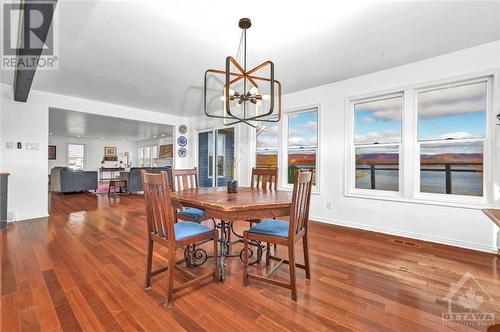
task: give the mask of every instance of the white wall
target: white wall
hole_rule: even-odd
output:
[[[68,144],[85,144],[85,158],[84,169],[90,171],[98,171],[101,166],[104,154],[104,147],[117,147],[118,164],[120,160],[124,162],[123,167],[126,162],[126,158],[123,152],[127,151],[131,153],[130,160],[133,167],[137,167],[137,143],[133,141],[129,141],[85,138],[80,138],[60,136],[49,136],[49,145],[55,145],[57,153],[56,154],[57,160],[48,160],[48,173],[53,167],[60,166],[68,166],[68,160],[67,156],[68,152]],[[116,162],[111,162],[109,163],[113,164]]]
[[[1,106],[0,135],[2,160],[0,166],[0,171],[12,173],[9,179],[8,212],[14,212],[16,216],[15,220],[22,220],[46,216],[48,212],[48,160],[47,156],[49,139],[48,128],[48,109],[52,107],[102,115],[163,124],[174,125],[177,133],[177,126],[184,123],[189,124],[188,118],[112,104],[50,93],[32,90],[27,103],[21,103],[13,101],[13,94],[11,85],[1,84]],[[5,142],[20,142],[38,143],[40,147],[39,151],[15,150],[5,150]],[[189,166],[189,159],[174,158],[175,167],[184,168]]]
[[[283,110],[292,109],[311,105],[320,104],[321,119],[320,124],[320,193],[312,196],[311,219],[325,222],[404,236],[484,251],[495,252],[497,228],[480,210],[365,199],[344,197],[344,179],[346,130],[345,125],[345,98],[399,88],[409,85],[426,83],[441,79],[453,78],[460,75],[500,68],[500,41],[471,48],[354,78],[288,94],[283,97]],[[239,138],[240,150],[245,152],[240,156],[246,165],[254,165],[255,156],[254,136],[248,130]],[[496,140],[497,160],[495,170],[494,187],[496,191],[496,205],[499,206],[500,176],[500,133],[497,125]],[[202,117],[192,120],[198,129],[218,126],[221,122]],[[326,209],[326,202],[332,202],[332,209]],[[495,114],[500,112],[499,105],[497,101]],[[249,177],[241,174],[243,179]]]

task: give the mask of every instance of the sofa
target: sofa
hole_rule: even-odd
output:
[[[167,172],[167,176],[169,181],[169,186],[171,190],[173,189],[172,174],[171,167],[168,166],[164,167],[132,167],[129,172],[120,172],[120,178],[127,181],[127,193],[141,192],[143,191],[141,177],[141,170],[146,170],[147,173],[159,173],[163,171]]]
[[[66,167],[54,167],[51,171],[51,175],[50,179],[52,191],[64,193],[77,192],[92,190],[96,190],[98,187],[98,171],[84,171],[74,170],[70,168]]]

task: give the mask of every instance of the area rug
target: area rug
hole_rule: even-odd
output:
[[[109,182],[104,182],[99,184],[97,190],[95,192],[92,190],[88,191],[91,193],[100,194],[107,194],[109,189]]]

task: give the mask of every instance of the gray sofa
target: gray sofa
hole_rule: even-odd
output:
[[[91,190],[96,190],[98,187],[98,171],[76,171],[66,167],[54,167],[51,171],[51,188],[53,191],[65,193],[86,191]]]
[[[173,187],[172,182],[172,172],[170,167],[166,166],[167,167],[132,167],[129,172],[120,172],[120,178],[121,178],[127,181],[127,191],[130,193],[137,192],[141,192],[143,191],[141,179],[140,174],[141,170],[145,170],[149,173],[159,173],[163,171],[167,172],[167,177],[168,175],[170,189],[172,190]]]

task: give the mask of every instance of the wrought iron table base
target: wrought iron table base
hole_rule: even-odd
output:
[[[239,257],[242,262],[243,260],[243,250],[242,248],[238,254],[231,254],[231,246],[234,244],[243,242],[243,237],[235,232],[234,227],[234,222],[221,220],[220,223],[215,223],[215,227],[221,230],[219,242],[220,244],[218,261],[219,259],[219,272],[220,280],[223,281],[225,277],[225,259],[229,257]],[[193,245],[194,246],[187,246],[184,251],[184,256],[187,266],[197,267],[202,265],[206,262],[208,258],[213,258],[213,255],[208,255],[206,251]],[[267,249],[267,248],[257,241],[251,240],[249,244],[252,246],[256,247],[256,255],[254,260],[250,260],[250,265],[257,264],[261,260],[263,251]],[[254,250],[249,247],[249,258],[254,257]],[[232,232],[238,239],[234,241],[230,241]]]

